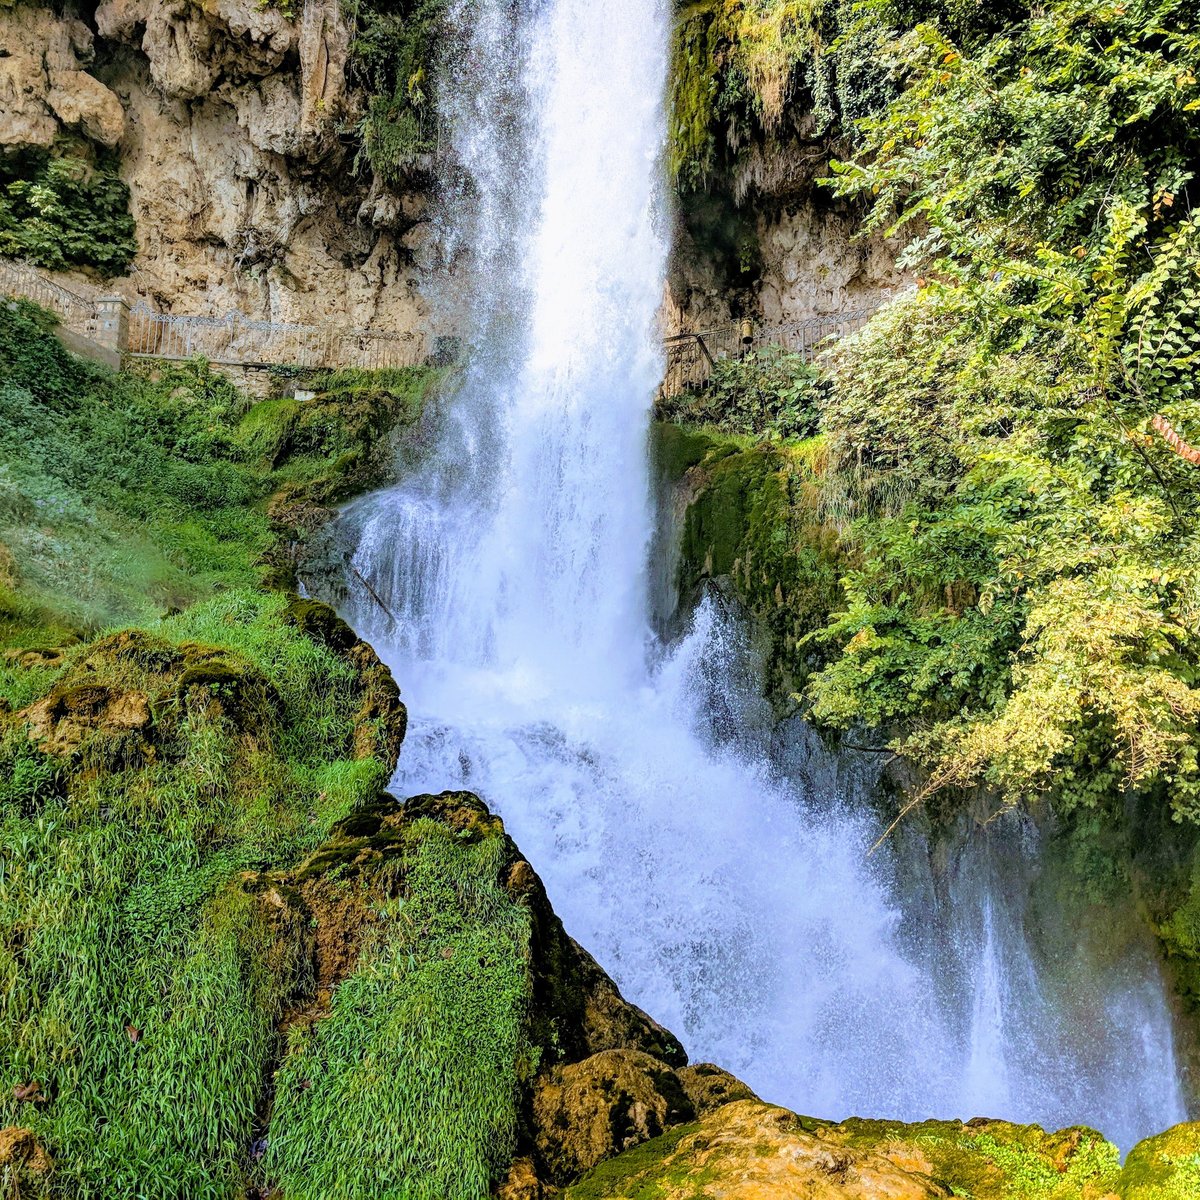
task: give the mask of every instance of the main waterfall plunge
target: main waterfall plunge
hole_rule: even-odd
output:
[[[1123,1144],[1184,1118],[1168,1012],[1152,958],[1133,950],[1103,976],[1050,987],[1026,944],[1024,893],[1037,849],[1017,824],[965,854],[948,899],[897,888],[894,849],[866,857],[878,830],[848,790],[813,786],[834,773],[773,766],[760,737],[753,691],[742,686],[739,636],[713,601],[701,605],[685,638],[667,648],[651,637],[647,564],[653,520],[647,446],[651,400],[661,368],[655,325],[668,249],[660,176],[668,15],[665,0],[458,0],[453,16],[458,39],[444,78],[454,173],[447,181],[440,239],[447,257],[446,302],[468,300],[453,317],[472,347],[464,379],[440,426],[438,451],[401,485],[351,507],[340,528],[355,546],[350,617],[391,661],[413,718],[394,787],[398,795],[465,786],[494,807],[542,874],[564,923],[636,1001],[679,1035],[692,1055],[731,1068],[766,1098],[820,1116],[1002,1116],[1057,1125],[1092,1122]]]

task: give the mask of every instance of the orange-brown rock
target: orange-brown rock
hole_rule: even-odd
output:
[[[607,1158],[655,1137],[674,1125],[691,1120],[696,1113],[674,1070],[641,1050],[615,1049],[598,1053],[581,1062],[559,1067],[538,1081],[533,1099],[537,1152],[551,1180],[563,1183]]]
[[[5,1199],[20,1200],[21,1195],[43,1195],[45,1186],[53,1171],[53,1160],[39,1140],[29,1128],[11,1126],[0,1130],[0,1177],[6,1184]]]
[[[1094,1131],[1080,1126],[1055,1132],[997,1120],[898,1122],[850,1119],[840,1124],[804,1117],[757,1100],[741,1100],[719,1106],[692,1124],[683,1125],[601,1164],[563,1191],[563,1200],[765,1200],[923,1200],[966,1195],[978,1200],[1130,1200],[1183,1200],[1195,1196],[1179,1173],[1197,1143],[1191,1133],[1175,1139],[1167,1155],[1148,1142],[1134,1149],[1123,1172],[1116,1147]],[[1130,1191],[1135,1174],[1138,1181],[1151,1180],[1157,1191]]]
[[[513,1162],[505,1179],[498,1187],[496,1193],[497,1200],[543,1200],[545,1192],[539,1180],[532,1162],[528,1157],[520,1157]]]
[[[65,757],[74,753],[92,733],[115,735],[145,732],[153,722],[147,697],[143,692],[99,684],[71,683],[52,690],[50,694],[19,714],[30,736],[44,752],[55,757]]]
[[[564,1194],[571,1200],[630,1200],[651,1194],[660,1200],[684,1200],[701,1195],[707,1200],[932,1200],[953,1195],[949,1187],[918,1171],[901,1168],[880,1153],[837,1144],[803,1127],[802,1119],[789,1111],[754,1100],[743,1100],[718,1107],[696,1123],[684,1127],[625,1156],[609,1161]]]
[[[677,1073],[681,1084],[699,1117],[722,1105],[742,1100],[758,1100],[757,1096],[747,1085],[727,1071],[711,1063],[702,1063],[681,1068]]]

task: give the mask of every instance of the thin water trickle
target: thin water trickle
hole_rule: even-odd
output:
[[[951,955],[922,952],[904,930],[915,924],[885,859],[865,857],[878,829],[848,803],[800,787],[768,763],[753,690],[738,687],[739,634],[713,601],[703,603],[679,644],[660,648],[650,634],[647,558],[653,519],[647,448],[651,398],[662,367],[655,323],[665,275],[668,223],[661,184],[669,12],[667,0],[454,0],[454,49],[443,78],[453,159],[439,231],[446,254],[444,309],[472,330],[470,357],[431,458],[400,485],[350,507],[340,523],[356,548],[354,564],[392,614],[351,584],[350,616],[392,664],[410,707],[411,725],[394,786],[399,795],[464,786],[486,798],[542,874],[562,919],[635,1000],[680,1035],[692,1054],[730,1068],[768,1098],[820,1116],[1012,1116],[1056,1125],[1091,1119],[1125,1142],[1183,1117],[1174,1063],[1127,1057],[1122,1075],[1080,1053],[1080,1073],[1062,1073],[1089,1031],[1057,1023],[1005,975],[1021,955],[1020,905],[994,908],[983,882],[960,906],[978,919],[954,922],[923,911],[928,944],[950,943]],[[1172,1030],[1151,962],[1132,986],[1105,997],[1110,1042],[1170,1052]],[[1012,1031],[1024,1028],[1033,1056],[1014,1052]]]

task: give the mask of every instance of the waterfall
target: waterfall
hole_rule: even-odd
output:
[[[755,688],[741,685],[746,657],[737,627],[711,598],[700,606],[685,637],[670,647],[655,643],[648,615],[648,556],[652,523],[647,436],[653,390],[662,368],[655,320],[663,289],[669,222],[660,178],[670,9],[664,0],[454,0],[452,45],[441,88],[452,155],[438,229],[444,262],[443,308],[466,333],[471,353],[428,460],[401,484],[349,507],[340,523],[373,594],[352,587],[349,618],[378,646],[404,688],[412,722],[393,789],[400,795],[459,786],[482,794],[538,868],[566,925],[636,1001],[679,1035],[692,1055],[735,1071],[766,1098],[821,1116],[1008,1116],[1056,1125],[1111,1116],[1107,1132],[1127,1142],[1183,1116],[1173,1063],[1126,1060],[1132,1075],[1100,1061],[1088,1075],[1087,1112],[1076,1111],[1079,1093],[1029,1056],[1012,1057],[1012,1030],[1041,1017],[1008,983],[1014,927],[988,908],[951,938],[968,967],[955,988],[911,932],[886,854],[866,857],[878,828],[858,805],[801,786],[766,753]],[[1108,1005],[1109,1041],[1171,1052],[1170,1020],[1157,982]],[[1053,1028],[1050,1039],[1068,1054],[1089,1032]]]

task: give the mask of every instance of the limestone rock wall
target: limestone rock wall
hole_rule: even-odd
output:
[[[87,71],[95,59],[94,33],[84,21],[71,15],[59,17],[50,9],[30,4],[20,4],[0,11],[0,147],[49,146],[63,129],[78,130],[107,148],[118,144],[125,130],[124,110],[117,95]]]
[[[679,229],[674,243],[664,322],[669,331],[708,329],[745,315],[768,325],[784,324],[876,305],[910,286],[913,279],[896,264],[903,242],[876,233],[860,238],[862,214],[856,206],[835,199],[816,182],[827,170],[830,147],[798,142],[758,148],[728,179],[715,180],[709,192],[680,199]],[[705,223],[719,227],[715,240],[706,236]],[[697,231],[696,213],[704,212]]]
[[[87,19],[25,2],[0,10],[0,45],[10,52],[0,59],[0,144],[49,146],[63,132],[80,133],[120,153],[121,173],[130,187],[139,247],[130,275],[111,286],[131,299],[142,297],[164,311],[220,315],[233,308],[273,321],[324,322],[405,332],[422,328],[426,317],[414,261],[426,232],[426,199],[419,179],[404,196],[386,192],[355,167],[352,131],[363,101],[348,84],[346,69],[351,33],[338,0],[305,0],[294,20],[258,0],[105,0]]]
[[[871,306],[896,294],[908,284],[908,277],[895,265],[899,246],[877,235],[859,240],[857,214],[825,204],[812,191],[765,209],[757,215],[757,233],[763,268],[756,301],[763,320],[768,324],[794,321]]]

